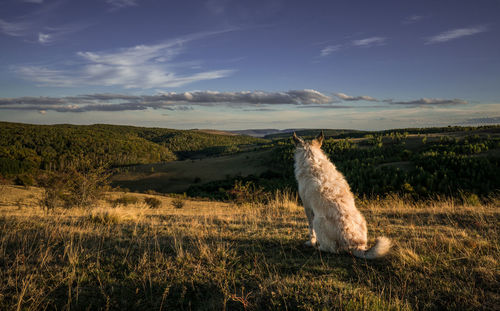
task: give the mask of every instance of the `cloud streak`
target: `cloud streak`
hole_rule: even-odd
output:
[[[350,96],[343,93],[335,93],[336,96],[346,101],[354,101],[359,100],[383,102],[387,103],[376,106],[340,105],[333,105],[336,101],[333,97],[311,89],[280,92],[246,91],[234,92],[200,91],[185,92],[179,93],[174,92],[162,93],[154,95],[102,94],[92,94],[76,96],[58,97],[34,97],[0,98],[0,110],[30,110],[44,113],[48,111],[67,112],[73,112],[78,113],[92,111],[138,111],[150,109],[183,110],[191,110],[195,107],[225,107],[249,109],[257,111],[266,111],[281,106],[294,106],[298,108],[339,109],[366,108],[385,108],[396,105],[412,108],[447,106],[469,104],[463,99],[447,99],[425,98],[408,101],[381,101],[369,96]]]
[[[405,24],[413,24],[418,22],[425,18],[427,16],[422,15],[418,15],[414,14],[416,15],[412,15],[405,18],[402,23]]]
[[[484,32],[488,30],[486,26],[474,26],[472,27],[455,29],[443,32],[428,38],[426,41],[426,44],[434,44],[446,42],[464,37],[475,35]]]
[[[67,97],[31,97],[9,98],[0,98],[0,109],[22,110],[47,111],[70,112],[105,111],[118,111],[156,109],[179,110],[188,110],[196,106],[206,106],[211,107],[215,106],[238,107],[258,107],[276,105],[296,105],[300,106],[311,105],[322,105],[332,103],[332,98],[317,91],[305,89],[306,90],[292,90],[285,92],[268,92],[256,91],[228,92],[200,91],[179,93],[171,92],[162,94],[141,96],[118,94],[95,94]]]
[[[329,45],[322,49],[320,53],[320,54],[322,57],[327,56],[334,52],[339,51],[342,47],[342,45],[338,44],[336,45]]]
[[[347,101],[361,101],[359,100],[368,101],[379,101],[379,100],[373,97],[364,95],[362,96],[351,96],[344,93],[335,93],[336,96],[342,100]]]
[[[361,39],[353,40],[349,42],[345,42],[342,44],[333,44],[325,46],[324,48],[320,50],[320,56],[323,57],[327,56],[335,52],[353,47],[356,48],[366,48],[376,46],[381,46],[385,44],[387,38],[378,36],[373,36],[375,37],[370,37]]]
[[[131,88],[148,89],[153,88],[176,87],[199,81],[227,77],[233,73],[234,69],[223,69],[179,74],[173,69],[180,66],[172,60],[183,52],[185,43],[201,39],[232,30],[232,29],[222,31],[198,33],[185,36],[161,43],[149,45],[140,45],[108,51],[87,51],[77,52],[75,56],[77,61],[81,65],[70,67],[62,65],[58,67],[28,66],[19,66],[15,68],[16,73],[25,79],[36,82],[40,86],[68,87],[85,85],[118,86],[125,88]],[[50,40],[50,36],[41,33],[39,40]]]
[[[135,6],[137,5],[137,0],[106,0],[106,3],[112,6],[114,10],[115,9],[118,9]]]
[[[62,2],[60,0],[52,3],[39,6],[40,8],[30,13],[10,20],[0,19],[0,33],[9,36],[23,38],[26,42],[45,44],[49,44],[66,36],[82,30],[90,26],[89,23],[74,22],[56,26],[50,25],[50,21]],[[44,1],[31,0],[33,1],[23,1],[33,3],[40,4]]]
[[[389,104],[394,105],[398,105],[415,107],[438,106],[462,105],[464,105],[468,104],[468,102],[464,100],[460,99],[449,99],[427,98],[421,98],[421,99],[409,101],[393,101],[389,102]]]
[[[377,46],[385,44],[386,38],[384,37],[371,37],[367,38],[356,40],[351,41],[351,42],[353,46],[362,47],[366,47]]]

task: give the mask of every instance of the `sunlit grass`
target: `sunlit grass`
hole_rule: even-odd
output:
[[[143,199],[152,195],[126,194],[138,198],[135,204],[113,206],[112,202],[125,194],[112,192],[93,209],[56,209],[48,214],[36,205],[39,190],[2,186],[0,202],[0,309],[36,310],[41,309],[130,309],[165,310],[188,309],[198,310],[321,309],[373,310],[448,309],[496,309],[500,303],[499,289],[500,275],[498,260],[500,254],[498,225],[500,218],[499,199],[493,199],[488,203],[477,206],[467,205],[446,198],[425,202],[414,202],[398,197],[376,200],[359,201],[358,206],[368,220],[370,245],[378,235],[385,235],[392,239],[395,245],[390,255],[382,260],[366,261],[347,255],[330,255],[302,245],[307,240],[307,223],[302,209],[294,195],[277,193],[270,204],[234,205],[225,203],[186,200],[182,209],[174,208],[171,203],[172,198],[157,196],[162,202],[162,208],[150,209]]]

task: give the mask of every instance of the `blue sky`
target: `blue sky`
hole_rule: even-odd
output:
[[[0,121],[48,124],[59,123],[89,124],[98,123],[124,124],[187,129],[192,128],[238,129],[255,128],[339,128],[375,129],[500,123],[500,37],[498,21],[500,2],[493,0],[463,1],[242,1],[220,0],[192,1],[128,0],[5,0],[0,3]]]

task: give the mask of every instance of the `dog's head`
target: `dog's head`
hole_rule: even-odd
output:
[[[322,144],[324,140],[324,136],[323,129],[320,134],[314,139],[310,141],[305,141],[301,138],[297,136],[295,132],[293,134],[292,138],[294,143],[297,148],[316,147],[321,148]]]

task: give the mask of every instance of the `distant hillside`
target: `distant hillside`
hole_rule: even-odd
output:
[[[323,130],[325,137],[332,138],[360,138],[369,135],[387,135],[393,133],[422,134],[451,133],[455,132],[462,133],[470,131],[490,133],[500,133],[500,126],[496,125],[492,125],[490,126],[473,127],[455,126],[422,128],[411,128],[393,129],[377,131],[369,131],[349,129],[296,129],[272,130],[262,130],[265,131],[276,131],[278,132],[265,134],[262,138],[267,139],[280,139],[289,138],[294,131],[298,136],[310,139],[318,135]]]
[[[307,138],[311,138],[317,135],[323,130],[326,137],[347,136],[355,137],[359,137],[363,136],[367,132],[358,130],[347,129],[288,129],[284,130],[279,131],[281,132],[266,135],[262,138],[269,139],[279,139],[292,137],[291,136],[294,131],[298,136]]]
[[[114,165],[126,165],[152,163],[168,161],[196,156],[207,156],[237,152],[241,146],[254,145],[267,141],[247,136],[233,136],[212,134],[196,131],[109,125],[102,124],[85,126],[77,125],[35,125],[15,123],[0,122],[0,171],[2,175],[16,174],[38,168],[45,169],[55,165],[63,158],[84,155],[107,161]]]
[[[285,129],[281,130],[277,129],[249,129],[245,130],[239,130],[231,131],[229,132],[242,135],[246,135],[256,137],[261,137],[261,138],[272,135],[286,134],[291,133],[295,131],[299,131],[302,129]]]

